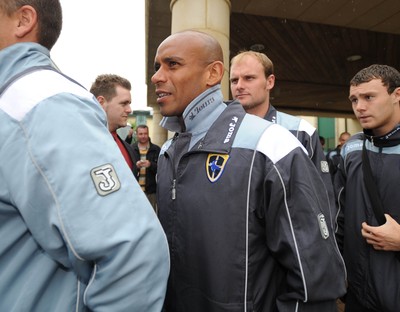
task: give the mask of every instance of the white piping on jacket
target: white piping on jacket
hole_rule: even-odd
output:
[[[249,174],[248,184],[247,191],[246,212],[246,246],[245,267],[245,279],[244,300],[244,312],[247,312],[247,300],[248,280],[248,269],[249,247],[249,221],[250,199],[251,183],[252,173],[254,165],[254,160],[257,152],[256,148],[253,153]]]
[[[294,231],[292,222],[291,220],[289,208],[287,202],[287,196],[285,186],[281,175],[279,171],[275,165],[274,164],[274,169],[275,169],[278,175],[282,185],[282,187],[284,194],[284,201],[287,214],[290,227],[292,235],[298,261],[299,266],[301,273],[303,283],[305,298],[304,297],[304,302],[308,302],[308,294],[305,277],[303,268],[301,263],[299,251]]]

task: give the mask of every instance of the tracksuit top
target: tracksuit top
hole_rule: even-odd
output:
[[[298,139],[308,152],[309,157],[314,164],[323,182],[328,193],[329,199],[326,203],[326,205],[330,205],[330,216],[332,224],[334,224],[338,210],[335,204],[335,200],[334,193],[329,165],[324,153],[319,139],[319,135],[317,129],[304,119],[278,111],[271,104],[267,113],[264,119],[280,125],[287,129]]]
[[[0,311],[36,312],[51,311],[63,312],[80,311],[128,311],[159,312],[163,304],[169,268],[169,254],[166,238],[150,204],[141,190],[107,128],[105,113],[93,96],[82,87],[59,73],[51,61],[48,50],[36,43],[19,43],[0,50]]]
[[[234,102],[228,106],[223,103],[221,89],[218,85],[207,90],[191,102],[183,113],[185,129],[180,129],[178,117],[166,117],[160,122],[166,129],[177,132],[173,139],[166,142],[162,148],[158,166],[158,195],[159,216],[169,242],[171,261],[171,269],[165,305],[165,312],[276,311],[336,311],[335,299],[345,294],[345,268],[328,219],[329,209],[325,204],[329,199],[318,172],[299,141],[284,128],[255,116],[246,114],[239,102]]]
[[[392,251],[383,251],[375,250],[361,235],[361,222],[374,226],[378,225],[372,206],[370,198],[363,179],[362,158],[363,141],[366,136],[366,148],[371,167],[373,179],[385,212],[400,223],[400,194],[399,190],[400,172],[400,125],[388,133],[382,136],[372,136],[371,131],[366,130],[351,137],[344,145],[341,150],[341,160],[338,171],[335,177],[335,192],[339,201],[338,234],[338,242],[343,254],[348,271],[348,278],[349,290],[357,296],[358,300],[368,308],[383,312],[398,312],[400,308],[400,262]]]

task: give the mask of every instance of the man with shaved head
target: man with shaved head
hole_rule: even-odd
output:
[[[224,104],[220,85],[224,72],[223,57],[220,43],[209,35],[192,29],[170,35],[159,45],[155,58],[155,72],[151,80],[156,89],[157,101],[163,118],[160,125],[176,134],[163,145],[158,164],[158,185],[157,194],[160,220],[166,233],[170,248],[171,268],[164,308],[165,312],[270,311],[336,311],[335,299],[345,294],[345,273],[343,261],[337,248],[329,218],[329,211],[322,196],[324,187],[314,166],[299,141],[283,127],[246,113],[240,103]]]

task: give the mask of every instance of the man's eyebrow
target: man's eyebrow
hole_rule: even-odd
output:
[[[351,99],[359,97],[357,96],[361,96],[364,94],[358,93],[360,94],[350,94],[348,98]]]
[[[163,62],[176,61],[182,62],[184,59],[180,57],[176,56],[166,56],[168,57],[164,57],[162,60]]]
[[[349,96],[349,99],[358,97],[362,97],[368,95],[374,95],[378,93],[374,91],[365,91],[367,92],[356,93],[358,94],[353,94]]]

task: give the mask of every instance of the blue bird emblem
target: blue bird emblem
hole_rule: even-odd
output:
[[[209,154],[206,163],[206,168],[207,176],[210,182],[214,183],[215,182],[221,177],[224,170],[226,164],[229,158],[229,155],[223,154]]]

